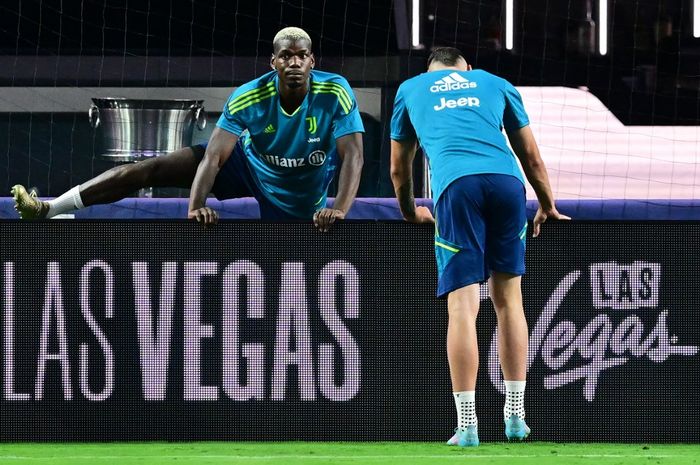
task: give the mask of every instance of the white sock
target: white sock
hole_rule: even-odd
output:
[[[453,394],[457,411],[458,421],[458,428],[465,428],[471,425],[477,425],[477,419],[475,407],[475,391],[462,391],[460,392],[453,392]]]
[[[513,415],[515,415],[521,419],[524,419],[525,415],[524,402],[524,396],[526,381],[504,381],[506,389],[506,398],[504,408],[504,418],[508,419]]]
[[[49,205],[49,209],[45,218],[50,218],[55,216],[73,211],[77,209],[82,209],[84,206],[80,194],[79,186],[75,186],[57,198],[56,198],[47,202]]]

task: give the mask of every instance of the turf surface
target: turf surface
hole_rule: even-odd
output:
[[[462,449],[435,443],[396,442],[380,443],[285,442],[281,443],[245,442],[197,442],[193,443],[106,443],[102,444],[60,443],[40,443],[0,444],[0,464],[49,464],[53,465],[114,464],[124,465],[141,464],[155,465],[170,464],[186,465],[241,464],[263,465],[272,464],[298,465],[305,464],[319,465],[326,464],[453,464],[457,463],[518,465],[579,464],[621,465],[634,464],[667,464],[700,465],[700,445],[635,444],[560,444],[541,442],[528,442],[520,444],[488,443],[474,449]]]

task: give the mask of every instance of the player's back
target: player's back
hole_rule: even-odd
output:
[[[505,80],[482,70],[464,71],[447,69],[424,73],[408,80],[401,85],[396,98],[397,107],[403,106],[421,145],[429,158],[432,175],[433,190],[436,197],[455,179],[470,174],[495,173],[512,175],[523,181],[522,175],[515,159],[507,144],[502,129],[512,130],[527,125],[528,121],[519,95],[512,85]],[[401,139],[397,129],[395,138],[395,127],[401,126],[396,116],[392,128],[392,138]]]

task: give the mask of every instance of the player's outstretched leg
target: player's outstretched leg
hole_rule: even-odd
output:
[[[139,162],[121,165],[113,168],[78,186],[75,186],[60,196],[50,201],[43,201],[37,198],[35,194],[28,192],[22,185],[14,185],[11,190],[15,203],[15,208],[23,219],[48,218],[96,204],[104,204],[121,200],[139,189],[147,187],[169,187],[190,188],[200,162],[189,146],[168,154]]]
[[[11,194],[13,197],[15,204],[15,208],[23,219],[30,219],[45,218],[49,208],[47,203],[40,200],[33,191],[31,193],[27,191],[25,187],[21,185],[16,185],[11,188]]]

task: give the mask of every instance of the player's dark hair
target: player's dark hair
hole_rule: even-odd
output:
[[[433,50],[430,55],[428,59],[428,67],[435,61],[443,64],[447,66],[455,66],[457,62],[460,58],[464,59],[463,55],[457,48],[451,47],[438,47]]]

